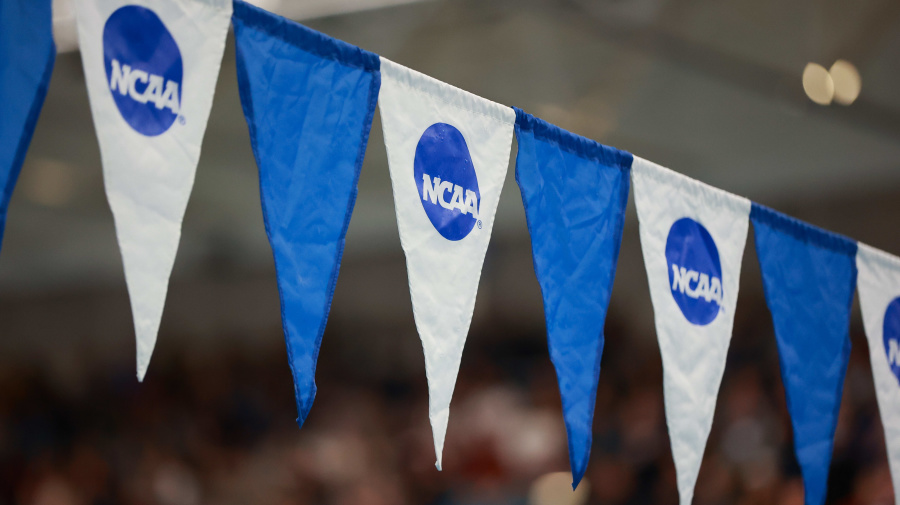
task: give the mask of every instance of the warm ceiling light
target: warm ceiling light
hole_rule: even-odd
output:
[[[853,103],[859,95],[861,90],[861,78],[859,72],[853,64],[845,60],[837,60],[832,66],[829,73],[833,81],[834,91],[834,101],[842,105],[849,105]]]
[[[49,207],[62,207],[71,201],[75,191],[76,176],[74,166],[55,160],[43,158],[35,158],[29,161],[29,166],[23,171],[22,182],[23,190],[28,198],[34,203]]]
[[[813,63],[808,63],[804,69],[802,81],[804,90],[809,98],[814,102],[821,105],[829,105],[834,97],[834,93],[835,89],[833,80],[828,71],[820,65]]]
[[[568,472],[554,472],[542,476],[534,481],[529,492],[528,499],[528,505],[584,505],[589,500],[589,485],[585,478],[573,492],[571,486],[572,474]]]

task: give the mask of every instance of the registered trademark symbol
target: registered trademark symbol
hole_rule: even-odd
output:
[[[480,220],[478,220],[477,223],[478,228],[481,229],[482,229],[482,221]]]
[[[178,119],[179,124],[184,125],[186,124],[186,120],[183,115],[179,115],[177,119]]]

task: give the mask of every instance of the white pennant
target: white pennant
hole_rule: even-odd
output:
[[[429,389],[429,410],[439,471],[449,412],[449,406],[473,312],[478,284],[509,159],[515,116],[513,109],[491,102],[382,58],[381,63],[382,82],[379,103],[401,241],[406,257],[414,317],[423,345]]]
[[[870,353],[870,359],[878,403],[884,431],[895,496],[895,503],[900,504],[900,259],[859,242],[856,260],[858,271],[857,285],[861,310]]]
[[[731,337],[743,254],[749,225],[750,201],[704,184],[635,156],[632,169],[635,200],[639,220],[642,249],[648,278],[664,372],[665,409],[676,470],[681,504],[690,505],[712,421]]]
[[[94,122],[100,145],[106,191],[115,222],[134,319],[137,345],[137,373],[139,381],[143,379],[155,344],[169,279],[180,239],[182,220],[192,187],[221,62],[232,9],[232,0],[75,0],[80,48]]]

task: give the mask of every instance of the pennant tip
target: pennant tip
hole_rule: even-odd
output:
[[[311,406],[305,406],[302,404],[298,404],[298,417],[296,418],[296,422],[299,428],[302,428],[306,420],[311,409]]]
[[[583,479],[588,464],[590,452],[590,447],[591,441],[589,435],[587,439],[584,443],[586,450],[582,451],[574,451],[577,453],[572,455],[572,448],[570,445],[570,464],[572,479],[572,488],[574,492]]]
[[[149,365],[149,360],[139,357],[137,366],[136,375],[138,382],[142,383],[146,375],[147,370]]]
[[[583,472],[576,472],[578,473],[573,473],[572,490],[575,491],[582,480],[583,478]]]
[[[438,409],[438,414],[430,413],[429,417],[431,421],[435,452],[436,459],[435,466],[438,471],[442,471],[442,465],[443,449],[447,426],[447,422],[449,415],[449,404],[441,409]],[[430,392],[430,397],[434,396]]]
[[[137,333],[136,338],[136,373],[138,382],[142,383],[146,375],[151,360],[156,339],[156,334],[152,335],[152,338],[148,338],[143,335],[140,328],[136,328]]]

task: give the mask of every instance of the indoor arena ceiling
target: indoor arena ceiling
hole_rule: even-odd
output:
[[[866,239],[867,214],[879,211],[874,202],[894,201],[900,194],[900,7],[896,0],[819,1],[741,0],[722,2],[703,0],[560,0],[302,1],[270,0],[259,4],[302,20],[305,24],[490,99],[524,109],[572,131],[650,159],[678,171],[783,210],[821,209],[800,216],[815,221],[830,210],[821,201],[844,202],[858,214],[839,231]],[[55,292],[83,286],[121,286],[122,273],[111,215],[103,192],[102,171],[78,52],[61,6],[58,33],[61,49],[47,100],[10,209],[0,268],[0,294]],[[238,97],[232,38],[227,46],[192,197],[187,212],[174,281],[218,270],[267,271],[272,263],[260,212],[256,170]],[[380,123],[376,114],[347,243],[347,260],[401,257]],[[800,77],[808,61],[828,67],[839,58],[854,63],[862,75],[862,93],[853,105],[816,106],[804,94]],[[494,244],[527,243],[524,216],[511,165],[494,232]],[[819,224],[833,226],[844,221],[822,219]]]

